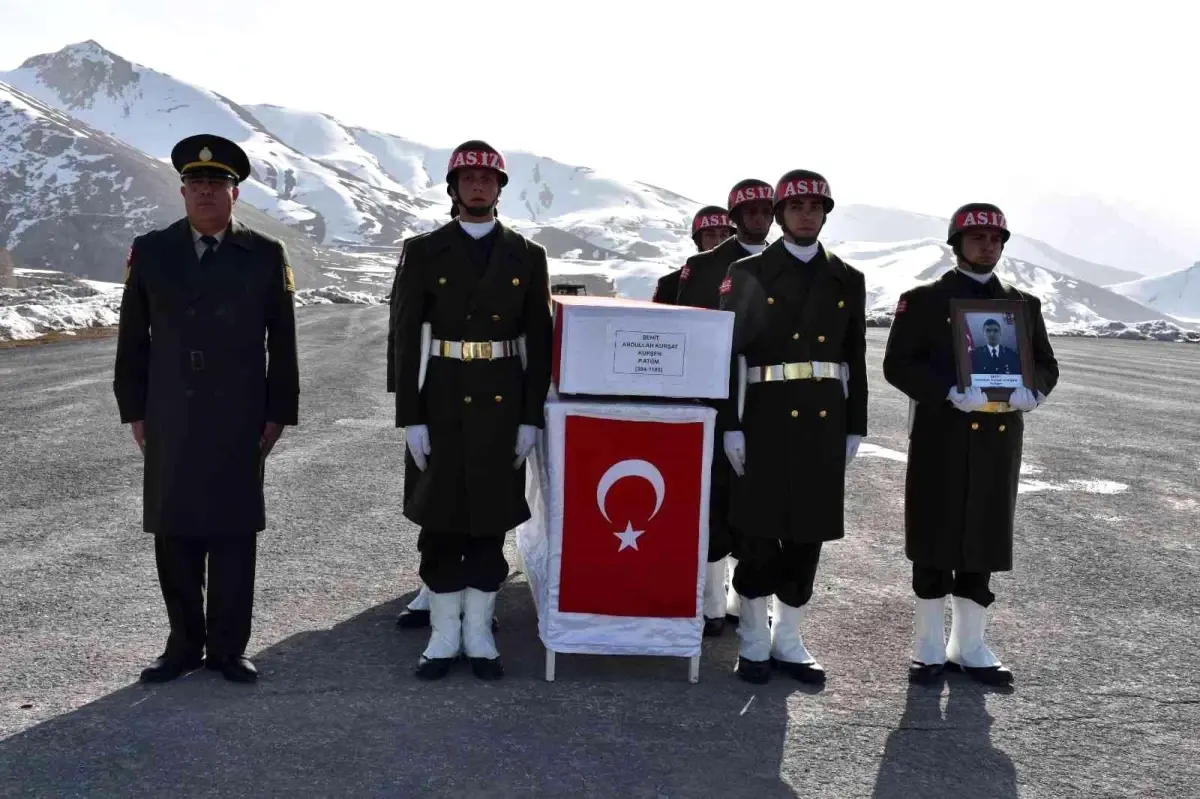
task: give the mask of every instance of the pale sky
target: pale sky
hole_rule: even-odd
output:
[[[45,0],[0,0],[0,70],[15,69],[26,57],[90,38],[128,59],[216,91],[242,103],[268,103],[329,113],[340,120],[444,147],[475,138],[671,188],[700,202],[721,203],[734,181],[751,175],[773,182],[787,169],[804,166],[825,174],[839,202],[883,205],[947,216],[962,202],[981,199],[1016,205],[1044,192],[1083,193],[1151,208],[1182,226],[1200,230],[1200,206],[1192,190],[1199,182],[1195,21],[1187,3],[990,0],[947,2],[758,1],[714,4],[652,0],[600,2],[405,2],[241,0]]]

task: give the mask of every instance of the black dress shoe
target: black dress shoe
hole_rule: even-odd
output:
[[[823,684],[826,680],[826,673],[823,667],[814,661],[810,663],[797,663],[779,660],[772,657],[770,663],[780,671],[802,682],[810,684]]]
[[[419,679],[428,680],[436,680],[445,678],[454,664],[459,659],[460,655],[450,658],[429,658],[421,657],[415,670],[415,674]]]
[[[737,676],[743,680],[755,684],[768,684],[770,677],[770,660],[754,661],[745,659],[739,656],[735,669]]]
[[[202,663],[202,658],[198,655],[180,657],[176,656],[169,656],[164,654],[155,660],[153,664],[142,670],[140,677],[141,682],[158,683],[170,681],[201,667]]]
[[[908,674],[909,683],[920,684],[932,684],[938,681],[943,675],[944,668],[942,664],[937,663],[933,664],[926,664],[915,660],[910,662]]]
[[[205,665],[207,669],[220,671],[225,679],[236,682],[251,683],[256,681],[258,673],[253,663],[244,656],[225,656],[227,657],[208,658]]]
[[[723,634],[726,624],[726,618],[722,617],[716,618],[705,617],[703,631],[703,637],[717,637]]]
[[[490,659],[486,658],[469,658],[470,663],[473,674],[477,677],[484,680],[497,680],[503,677],[503,667],[500,657]]]
[[[1014,678],[1012,672],[1003,665],[991,667],[974,667],[964,666],[952,661],[947,661],[945,665],[946,670],[963,672],[973,679],[984,684],[994,686],[1007,686],[1012,684]]]
[[[415,629],[426,628],[430,626],[430,612],[427,608],[426,610],[406,608],[397,618],[396,623],[399,628],[406,629]]]

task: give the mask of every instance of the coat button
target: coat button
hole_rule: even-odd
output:
[[[953,320],[949,317],[947,317],[946,320],[947,323],[951,323],[952,321]]]
[[[998,430],[1003,433],[1006,429],[1006,425],[1002,424],[998,426]]]
[[[772,305],[776,302],[775,301],[773,297],[768,297],[766,301],[768,305]]]
[[[438,280],[439,285],[445,285],[447,281],[448,280],[444,277],[439,277]]]
[[[824,419],[827,415],[827,411],[823,409],[819,411],[819,416]]]
[[[794,418],[798,417],[799,413],[798,410],[793,409],[791,412],[791,416]]]
[[[820,343],[822,343],[825,341],[825,337],[823,335],[819,335],[816,340]]]
[[[470,321],[472,319],[473,315],[469,313],[466,316],[466,320]]]
[[[492,317],[492,321],[497,322],[501,320],[501,316],[498,314],[493,314]]]
[[[844,307],[845,304],[844,301],[839,300],[837,306],[839,309]]]
[[[501,395],[495,395],[494,400],[497,404],[498,403],[502,402],[502,398],[503,399]]]
[[[464,402],[467,403],[471,403],[473,398],[469,395],[468,395],[464,397]]]
[[[792,336],[793,340],[797,340],[801,337],[800,336],[798,332],[792,334],[794,335]]]
[[[520,279],[518,278],[513,278],[512,280],[512,284],[514,287],[520,285]]]
[[[978,422],[972,422],[971,427],[972,430],[978,430],[980,426]]]

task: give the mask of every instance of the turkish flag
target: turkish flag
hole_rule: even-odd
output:
[[[697,584],[699,567],[705,423],[681,423],[608,419],[569,414],[564,421],[564,499],[559,611],[607,615],[689,619],[697,614]]]

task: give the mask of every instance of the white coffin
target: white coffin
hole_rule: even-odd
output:
[[[692,659],[691,680],[698,679],[699,658],[703,637],[703,598],[708,544],[710,473],[715,427],[715,410],[695,403],[648,403],[550,399],[546,407],[546,425],[528,462],[526,495],[533,517],[515,530],[518,550],[532,594],[537,614],[539,636],[547,650],[547,680],[553,680],[554,653],[678,656]],[[695,599],[687,598],[687,616],[614,615],[560,611],[560,598],[571,589],[563,583],[564,542],[574,536],[597,534],[615,547],[619,544],[604,531],[595,533],[579,529],[564,529],[564,517],[567,513],[567,420],[575,416],[630,422],[703,424],[703,435],[696,437],[695,452],[685,454],[683,472],[691,476],[690,491],[684,494],[688,508],[695,502],[697,526],[675,540],[687,542],[670,550],[677,563],[696,562],[693,590],[689,568],[687,584]],[[614,583],[611,590],[628,595],[637,593],[634,586]],[[663,532],[642,518],[637,520],[648,536]],[[590,479],[586,488],[595,496]],[[614,460],[625,456],[616,451]],[[623,520],[615,519],[618,529]]]
[[[728,397],[729,371],[734,316],[732,312],[666,305],[643,301],[600,297],[557,295],[552,298],[554,319],[553,384],[560,395],[635,396],[703,399]]]

